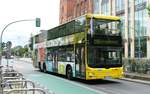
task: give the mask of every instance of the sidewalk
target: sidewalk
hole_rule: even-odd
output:
[[[121,79],[124,80],[128,80],[126,81],[136,82],[144,84],[146,84],[150,85],[150,75],[148,74],[132,73],[125,72],[124,75],[126,77]]]

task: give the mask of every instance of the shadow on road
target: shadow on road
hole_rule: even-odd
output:
[[[110,84],[120,84],[120,82],[114,81],[112,79],[108,80],[100,80],[102,79],[96,80],[84,80],[75,78],[74,81],[80,82],[85,84],[92,85],[97,85]]]

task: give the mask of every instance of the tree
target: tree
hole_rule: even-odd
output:
[[[150,3],[147,8],[148,12],[149,17],[150,15]]]
[[[6,45],[3,41],[2,43],[2,50],[5,46],[6,48]]]
[[[12,49],[12,53],[16,56],[23,57],[23,56],[28,54],[28,47],[26,46],[23,47],[19,45],[20,46],[17,46],[13,48]]]

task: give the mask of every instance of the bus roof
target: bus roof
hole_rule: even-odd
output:
[[[106,20],[117,21],[121,20],[121,18],[116,16],[108,16],[97,14],[86,14],[85,17],[90,19],[90,18],[94,17],[92,18],[97,19]]]

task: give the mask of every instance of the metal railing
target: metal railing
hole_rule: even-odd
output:
[[[7,76],[7,78],[10,74],[11,78],[13,76],[22,76],[22,77],[24,76],[20,73],[16,71],[12,71],[8,72],[3,72],[2,74],[3,76]]]
[[[37,88],[29,88],[31,89],[27,88],[29,89],[13,89],[7,92],[6,94],[33,94],[33,92],[36,94],[46,94],[46,93],[43,89]],[[55,93],[50,93],[53,94]]]
[[[135,73],[146,74],[150,74],[150,60],[146,59],[123,59],[123,64],[125,73],[126,72]]]
[[[1,85],[2,83],[2,67],[4,67],[0,65],[0,94],[3,94],[3,89]]]
[[[8,84],[4,85],[3,90],[4,94],[8,92],[10,90],[19,89],[23,90],[21,89],[35,88],[35,84],[31,81],[27,80],[20,80],[22,81],[14,80],[11,80],[7,81],[7,83]],[[33,94],[35,94],[34,90],[32,93]],[[20,92],[21,93],[18,92],[20,94],[20,93],[23,94]]]
[[[46,92],[45,90],[38,88],[37,89],[35,83],[29,80],[25,80],[25,79],[22,74],[14,70],[13,67],[7,66],[6,67],[0,66],[0,94],[54,94],[54,92]]]
[[[31,88],[35,88],[35,86],[34,82],[27,80],[7,80],[7,82],[1,84],[5,87],[6,86],[8,86],[12,89],[19,88],[29,88],[27,87]],[[5,85],[5,84],[6,84],[7,85]]]

